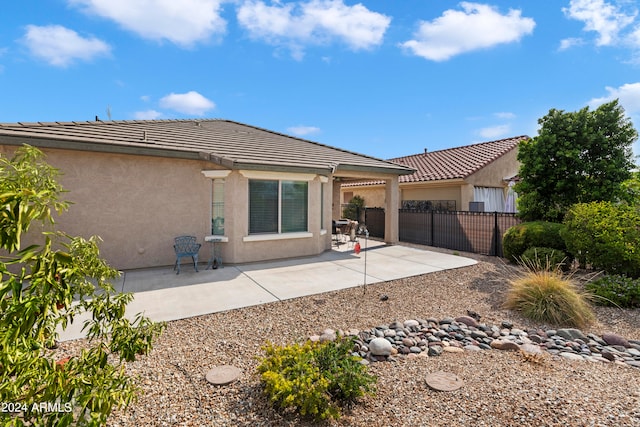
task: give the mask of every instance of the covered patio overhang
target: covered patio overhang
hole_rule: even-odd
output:
[[[401,201],[398,176],[413,173],[414,169],[398,170],[394,170],[391,174],[388,169],[384,170],[378,170],[374,168],[357,168],[339,167],[333,172],[332,214],[334,219],[339,219],[341,216],[341,186],[346,183],[353,182],[359,182],[366,180],[383,181],[385,190],[385,205],[384,203],[385,215],[384,240],[386,244],[397,244],[399,240],[399,210]]]

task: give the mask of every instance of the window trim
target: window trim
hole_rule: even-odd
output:
[[[303,237],[310,237],[306,234],[314,235],[309,231],[309,181],[305,180],[301,180],[291,179],[293,174],[281,174],[283,175],[288,175],[287,179],[283,178],[277,179],[260,177],[262,178],[250,178],[246,189],[250,192],[249,188],[251,181],[264,181],[277,183],[277,230],[269,232],[259,232],[251,233],[251,204],[250,200],[251,198],[249,195],[248,211],[249,215],[248,220],[248,230],[249,236],[284,236],[285,240],[289,235],[292,238],[297,238],[297,234]],[[283,201],[283,183],[294,183],[296,182],[306,184],[306,203],[305,212],[307,217],[304,231],[299,231],[283,232],[283,213],[282,209]],[[272,239],[256,239],[259,240],[274,240]]]

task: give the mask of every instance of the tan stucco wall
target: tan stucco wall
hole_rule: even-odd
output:
[[[520,164],[517,160],[517,149],[514,149],[479,170],[465,179],[466,182],[472,185],[480,187],[503,187],[506,185],[503,178],[508,178],[517,175],[520,165]]]
[[[102,238],[101,253],[110,265],[119,269],[130,269],[174,265],[173,237],[185,234],[195,235],[203,246],[200,252],[200,262],[207,262],[211,249],[203,238],[211,233],[211,179],[205,177],[201,171],[217,169],[215,165],[209,162],[156,157],[49,149],[43,149],[48,163],[62,171],[60,182],[69,192],[64,194],[64,199],[73,203],[68,211],[56,219],[58,228],[72,235],[87,237],[97,235]],[[241,263],[317,254],[331,248],[331,223],[332,179],[316,177],[309,183],[309,231],[312,237],[255,242],[247,242],[242,239],[248,235],[248,179],[235,170],[225,178],[225,234],[229,239],[229,243],[219,243],[224,263]],[[320,193],[321,179],[326,180],[324,196],[324,233],[320,222]],[[3,155],[10,155],[15,147],[0,146]]]
[[[353,187],[346,187],[341,190],[341,200],[343,205],[349,203],[349,193],[352,193],[354,197],[359,196],[363,198],[367,207],[385,207],[385,185],[379,186]]]

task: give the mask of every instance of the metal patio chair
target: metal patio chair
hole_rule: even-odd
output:
[[[180,274],[180,266],[182,257],[191,257],[194,263],[194,267],[196,272],[198,272],[198,255],[201,244],[196,242],[196,236],[179,236],[174,239],[174,248],[176,255],[176,262],[174,266],[174,270],[178,269],[176,274]]]

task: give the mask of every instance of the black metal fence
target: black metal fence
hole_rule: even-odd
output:
[[[399,241],[494,256],[503,257],[502,238],[507,229],[522,222],[512,213],[456,211],[421,211],[400,209],[399,214]],[[365,214],[367,227],[372,237],[384,237],[384,210],[380,208],[367,208]]]

